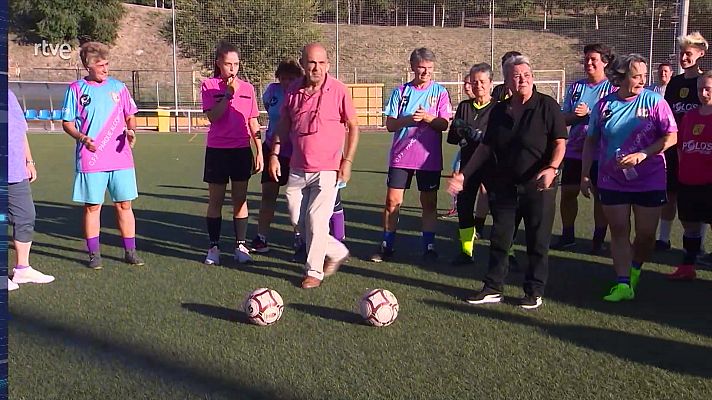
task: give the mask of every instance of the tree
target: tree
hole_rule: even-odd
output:
[[[105,0],[101,1],[81,0],[9,0],[10,17],[9,29],[25,42],[34,43],[45,40],[51,43],[57,43],[77,40],[81,42],[92,40],[107,43],[113,43],[117,34],[118,24],[122,17],[124,10],[119,0]]]
[[[286,57],[296,57],[304,44],[318,39],[320,34],[312,24],[316,10],[316,2],[311,0],[176,0],[176,33],[178,45],[182,53],[203,63],[206,68],[212,70],[214,59],[214,49],[219,40],[226,40],[238,46],[241,52],[241,72],[254,82],[259,82],[273,76],[275,66]],[[169,18],[165,33],[170,37],[171,30]]]

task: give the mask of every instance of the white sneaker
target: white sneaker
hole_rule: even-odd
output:
[[[216,246],[212,246],[208,251],[206,258],[204,262],[207,265],[220,265],[220,251],[218,247]]]
[[[50,275],[44,274],[36,270],[30,266],[26,268],[20,269],[15,268],[13,277],[12,281],[16,284],[35,283],[42,284],[49,283],[55,280],[55,277]]]
[[[238,262],[240,264],[245,264],[252,263],[253,259],[251,258],[249,250],[245,245],[241,243],[238,246],[235,250],[234,256],[234,260]]]
[[[7,285],[7,289],[8,291],[12,291],[18,289],[19,289],[19,285],[12,280],[8,278]]]

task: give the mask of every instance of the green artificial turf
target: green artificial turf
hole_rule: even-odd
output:
[[[506,304],[470,307],[460,297],[479,287],[487,261],[487,241],[478,242],[476,265],[459,269],[448,265],[458,249],[454,241],[456,221],[441,221],[438,230],[439,263],[421,264],[417,192],[407,192],[393,262],[377,264],[366,262],[381,236],[381,209],[385,194],[385,174],[390,135],[363,135],[352,179],[342,194],[347,220],[347,240],[352,260],[318,289],[306,291],[299,288],[301,266],[291,263],[291,233],[282,196],[271,235],[272,253],[255,256],[256,265],[237,267],[225,254],[223,266],[202,265],[207,243],[204,218],[207,200],[206,185],[202,182],[203,136],[190,142],[187,135],[142,135],[135,150],[140,196],[135,203],[139,250],[148,265],[134,268],[123,264],[121,244],[110,203],[103,209],[101,242],[105,265],[101,272],[86,269],[80,207],[71,203],[73,145],[65,135],[31,135],[30,139],[40,178],[32,187],[37,210],[36,236],[32,256],[33,267],[58,278],[50,285],[25,285],[10,294],[10,395],[12,399],[711,399],[712,389],[712,272],[703,269],[694,283],[668,283],[662,275],[681,259],[679,250],[657,255],[646,266],[635,301],[610,305],[601,300],[614,276],[609,258],[587,256],[592,220],[590,206],[582,198],[576,232],[580,244],[569,252],[550,251],[550,279],[543,308],[526,313],[512,304],[521,294],[522,273],[510,273]],[[284,317],[272,327],[248,325],[236,309],[246,293],[261,286],[277,290],[285,300]],[[400,315],[392,326],[377,329],[361,324],[355,302],[371,288],[388,288],[400,301]],[[254,235],[259,198],[259,178],[250,181],[250,238]],[[233,250],[229,208],[224,207],[223,248],[227,254]],[[442,212],[450,206],[449,196],[441,189],[439,201]],[[516,248],[520,263],[526,263],[520,234]],[[676,223],[672,244],[680,246],[680,231]],[[455,147],[446,145],[446,167]],[[558,216],[554,231],[560,231]]]

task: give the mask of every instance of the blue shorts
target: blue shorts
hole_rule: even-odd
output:
[[[439,188],[440,183],[441,171],[429,171],[409,169],[394,167],[390,167],[388,171],[387,182],[387,187],[397,189],[409,189],[414,174],[416,177],[418,189],[421,192],[436,192]]]
[[[635,205],[645,207],[660,207],[667,203],[667,194],[665,190],[659,190],[639,192],[623,192],[598,188],[599,199],[602,205],[606,206],[625,205]]]
[[[138,197],[135,169],[127,169],[104,172],[82,173],[76,173],[74,182],[73,195],[73,201],[88,204],[103,204],[105,199],[105,193],[107,188],[113,202],[120,202],[133,200]]]

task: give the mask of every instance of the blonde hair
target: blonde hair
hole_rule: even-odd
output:
[[[704,51],[707,51],[709,47],[707,40],[697,31],[696,31],[687,35],[678,37],[678,43],[681,49],[689,47],[694,47]]]
[[[103,43],[97,42],[87,42],[82,44],[80,48],[80,58],[84,67],[88,67],[92,62],[99,60],[108,60],[109,54],[109,47]]]

